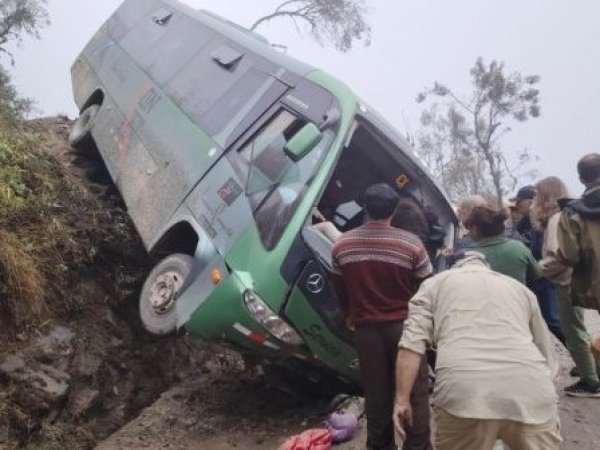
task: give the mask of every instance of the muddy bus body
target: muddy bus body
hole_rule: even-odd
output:
[[[358,380],[355,350],[329,279],[332,244],[310,225],[313,208],[330,212],[329,217],[342,232],[360,225],[365,219],[359,195],[374,182],[386,182],[435,213],[448,245],[453,243],[456,218],[448,201],[399,134],[336,79],[272,48],[264,39],[207,12],[193,10],[174,0],[126,0],[90,41],[72,66],[74,99],[81,113],[69,137],[73,145],[85,151],[95,143],[148,251],[162,258],[149,276],[140,295],[140,316],[148,331],[162,335],[182,328],[208,339],[225,341],[242,350],[276,361],[293,361],[326,370],[350,382]]]

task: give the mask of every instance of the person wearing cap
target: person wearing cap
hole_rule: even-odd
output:
[[[517,225],[520,219],[521,219],[521,215],[518,211],[517,206],[516,199],[510,199],[507,203],[505,208],[508,213],[508,218],[505,223],[505,229],[504,236],[510,239],[522,240],[522,236],[520,234],[517,229]]]
[[[557,450],[562,440],[558,423],[557,397],[553,381],[558,368],[552,344],[535,297],[525,286],[511,278],[491,270],[482,254],[469,252],[452,268],[425,281],[409,304],[409,316],[404,326],[396,368],[396,393],[394,420],[398,435],[404,436],[412,421],[412,412],[409,399],[412,386],[420,366],[421,356],[428,346],[435,345],[438,350],[434,399],[436,421],[435,446],[436,450],[491,450],[499,438],[512,449],[531,450]]]
[[[523,242],[531,249],[537,260],[541,257],[541,237],[536,235],[530,217],[531,208],[535,197],[535,188],[531,185],[527,185],[519,189],[515,198],[514,199],[517,212],[521,217],[517,224],[517,230],[522,237]],[[539,252],[535,253],[537,249]]]

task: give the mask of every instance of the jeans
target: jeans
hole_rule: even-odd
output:
[[[590,384],[597,385],[599,382],[600,366],[599,361],[595,359],[590,350],[590,336],[586,328],[584,320],[584,309],[572,306],[569,286],[557,286],[558,297],[560,309],[561,325],[566,341],[566,346],[579,372],[581,379]]]
[[[557,286],[545,279],[542,279],[530,284],[531,289],[537,297],[542,315],[549,329],[562,344],[566,346],[564,332],[561,326],[561,311],[559,306]]]

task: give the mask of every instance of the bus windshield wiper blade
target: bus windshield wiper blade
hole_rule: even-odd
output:
[[[265,195],[261,200],[258,205],[254,208],[253,213],[255,213],[262,208],[276,190],[281,186],[281,182],[276,182],[270,187],[268,191]]]

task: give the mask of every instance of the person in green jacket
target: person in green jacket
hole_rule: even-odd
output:
[[[568,330],[572,338],[570,350],[579,370],[581,379],[576,383],[565,388],[568,396],[600,398],[600,336],[590,344],[590,337],[581,313],[578,307],[600,311],[600,153],[585,155],[578,163],[577,168],[580,180],[586,189],[580,199],[564,202],[558,225],[558,249],[554,263],[558,263],[573,270],[571,283],[563,293],[562,303],[568,323]]]
[[[465,224],[473,241],[467,249],[476,251],[484,255],[492,270],[511,277],[525,285],[541,277],[541,268],[530,251],[521,241],[505,238],[504,233],[507,216],[504,211],[499,211],[489,206],[474,207]]]

